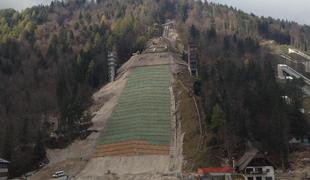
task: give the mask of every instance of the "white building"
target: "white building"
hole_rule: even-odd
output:
[[[8,178],[8,168],[9,162],[5,160],[0,158],[0,180],[7,180]]]
[[[310,137],[304,136],[306,137],[301,138],[297,137],[293,137],[289,142],[290,145],[301,145],[299,144],[306,145],[310,145]]]
[[[275,180],[275,167],[272,162],[268,159],[266,155],[261,153],[256,149],[252,149],[244,154],[239,160],[236,164],[235,168],[237,172],[242,173],[247,179],[248,180]]]

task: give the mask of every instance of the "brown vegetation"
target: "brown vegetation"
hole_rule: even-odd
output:
[[[116,144],[101,145],[97,146],[96,150],[95,157],[114,156],[123,156],[144,155],[169,155],[170,147],[169,145],[154,145],[144,141],[125,141],[127,142],[115,143]]]

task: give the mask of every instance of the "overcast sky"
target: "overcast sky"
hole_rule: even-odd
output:
[[[305,24],[310,25],[310,0],[206,0],[208,1],[217,2],[217,3],[230,5],[238,8],[247,12],[255,14],[259,16],[270,16],[276,18],[291,20],[295,21],[301,24]]]
[[[35,5],[44,4],[51,4],[49,3],[53,0],[0,0],[0,9],[9,8],[13,8],[19,10],[26,9],[24,8],[30,7]]]
[[[207,0],[214,2],[231,5],[247,12],[253,13],[260,16],[270,16],[275,18],[279,18],[283,19],[292,20],[302,24],[306,24],[310,25],[310,0]],[[43,4],[49,4],[52,0],[0,0],[0,9],[7,8],[14,8],[20,10],[34,5]]]

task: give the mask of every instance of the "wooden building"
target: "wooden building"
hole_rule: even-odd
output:
[[[235,166],[235,170],[239,173],[244,175],[247,179],[248,180],[275,180],[275,167],[271,161],[270,161],[266,155],[260,152],[256,149],[252,149],[244,154],[237,162]]]

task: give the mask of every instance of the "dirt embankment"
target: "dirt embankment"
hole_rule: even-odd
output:
[[[90,160],[86,167],[77,177],[77,179],[93,179],[91,180],[100,179],[120,179],[125,180],[138,179],[157,179],[177,179],[176,175],[181,173],[182,167],[183,155],[182,157],[183,136],[180,123],[177,119],[176,112],[177,112],[174,92],[172,89],[175,87],[173,85],[176,80],[174,78],[179,72],[179,67],[181,63],[175,63],[181,60],[179,56],[171,52],[155,52],[157,53],[152,53],[137,55],[133,56],[127,63],[122,66],[118,72],[120,75],[127,71],[137,67],[157,65],[170,64],[170,71],[173,76],[170,88],[171,90],[171,111],[172,115],[171,124],[172,137],[169,149],[170,153],[166,155],[158,154],[150,155],[144,154],[132,156],[117,156],[95,157]]]
[[[177,74],[175,76],[174,89],[176,97],[177,114],[178,124],[181,124],[181,131],[184,135],[183,140],[183,153],[184,159],[182,162],[182,170],[184,174],[192,172],[196,170],[197,166],[201,166],[205,161],[208,153],[204,144],[204,140],[206,132],[204,130],[205,124],[203,123],[204,115],[201,105],[201,98],[195,96],[192,88],[196,78],[190,77],[187,66],[182,63],[179,67]]]
[[[279,180],[305,180],[310,178],[310,147],[294,152],[289,155],[290,168],[288,171],[284,172],[283,173],[280,169],[277,175],[277,176]]]
[[[32,176],[30,180],[36,180],[49,179],[55,171],[61,170],[71,177],[73,177],[84,169],[86,165],[93,155],[95,151],[96,143],[100,133],[93,133],[84,140],[76,140],[70,145],[66,148],[62,149],[47,149],[47,156],[50,162],[50,163]],[[106,85],[93,95],[93,104],[88,110],[93,116],[92,120],[93,124],[91,129],[100,132],[104,129],[104,126],[107,120],[110,116],[114,108],[121,93],[124,88],[127,81],[127,77],[128,73],[126,72],[121,76],[114,82]]]
[[[180,61],[180,56],[172,52],[156,52],[156,47],[153,53],[143,54],[134,56],[119,70],[117,80],[105,86],[93,95],[93,105],[89,108],[89,112],[93,115],[92,121],[94,125],[90,128],[99,132],[93,133],[84,140],[77,140],[65,149],[60,149],[48,150],[48,156],[50,163],[32,176],[31,179],[38,180],[51,178],[51,175],[56,171],[63,170],[70,178],[77,179],[114,179],[128,180],[135,179],[140,180],[151,179],[177,179],[175,175],[181,172],[183,161],[182,150],[184,133],[182,135],[181,122],[176,115],[178,111],[175,98],[178,96],[175,93],[173,84],[177,81],[175,78],[178,73],[179,66],[184,66],[184,63]],[[149,155],[127,156],[99,157],[94,157],[98,138],[100,133],[104,132],[106,122],[111,115],[126,84],[130,69],[140,66],[160,65],[158,64],[170,64],[172,74],[174,78],[171,83],[171,102],[173,118],[171,121],[173,135],[171,143],[169,155]],[[165,43],[160,41],[158,46],[163,47],[161,43]]]
[[[115,176],[121,178],[126,179],[126,177],[132,177],[136,176],[137,177],[147,174],[152,175],[169,173],[169,160],[170,162],[169,156],[165,155],[143,155],[139,156],[117,156],[105,157],[93,158],[88,165],[79,175],[79,179],[98,179],[103,178],[107,176],[111,173],[115,174]]]

